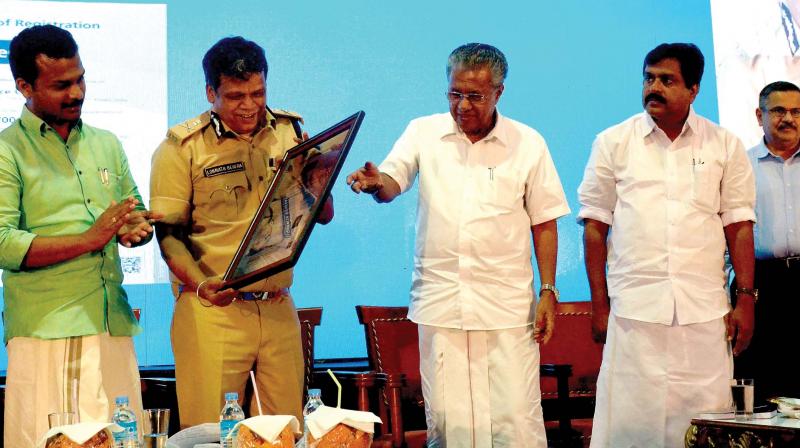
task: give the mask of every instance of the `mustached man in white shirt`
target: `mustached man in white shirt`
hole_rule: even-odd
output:
[[[496,107],[504,88],[507,66],[504,54],[490,45],[473,43],[461,46],[452,52],[447,62],[449,113],[413,119],[379,168],[370,162],[347,177],[353,191],[371,193],[377,202],[388,202],[409,189],[418,177],[419,198],[415,263],[409,317],[419,325],[422,386],[428,427],[428,447],[546,447],[540,399],[538,343],[546,342],[552,334],[557,290],[554,285],[557,249],[557,218],[569,213],[563,190],[543,138],[535,130],[499,114]],[[534,299],[531,242],[531,232],[541,283],[538,305]]]
[[[726,408],[730,404],[731,350],[736,356],[747,347],[753,332],[754,307],[753,284],[753,230],[755,194],[754,177],[742,144],[734,135],[695,113],[691,105],[698,94],[704,63],[703,55],[694,44],[660,44],[644,58],[642,99],[645,111],[598,134],[579,191],[579,221],[584,224],[585,261],[592,295],[594,338],[606,342],[599,378],[591,447],[680,447],[691,418],[700,411]],[[726,245],[742,292],[735,310],[731,311],[725,287],[724,257]]]

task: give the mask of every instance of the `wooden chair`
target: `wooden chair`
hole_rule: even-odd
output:
[[[298,308],[297,312],[300,323],[301,331],[301,342],[304,360],[304,385],[303,402],[305,403],[309,387],[312,383],[313,375],[312,375],[314,364],[314,340],[315,328],[320,325],[322,316],[322,307],[313,307],[311,308]]]
[[[419,351],[417,326],[407,318],[408,307],[356,306],[360,323],[364,326],[370,367],[376,371],[388,374],[387,381],[391,382],[394,376],[404,374],[406,387],[402,391],[400,400],[402,409],[398,416],[403,421],[399,422],[393,421],[388,399],[384,400],[380,409],[382,421],[388,417],[392,424],[390,431],[401,430],[404,441],[410,447],[424,446],[426,438],[426,426],[419,368]],[[542,376],[554,377],[563,392],[560,398],[562,406],[566,407],[568,385],[567,380],[570,374],[570,367],[565,365],[543,365],[540,372]],[[561,422],[565,431],[569,431],[570,419],[562,418]]]
[[[355,306],[360,323],[364,326],[370,368],[375,371],[386,374],[388,383],[395,387],[386,389],[397,395],[396,399],[392,400],[384,393],[378,404],[379,415],[384,423],[381,429],[384,434],[390,433],[396,442],[395,447],[406,446],[413,448],[425,446],[427,434],[419,368],[420,359],[419,354],[417,325],[407,318],[408,307]]]
[[[571,365],[571,374],[566,392],[569,400],[556,399],[565,395],[563,384],[561,390],[554,379],[542,376],[542,391],[543,407],[547,401],[561,401],[554,406],[545,407],[545,412],[549,411],[560,421],[557,428],[554,422],[545,422],[551,438],[563,445],[588,446],[591,436],[596,390],[596,384],[602,358],[603,344],[593,342],[591,331],[591,302],[587,301],[557,303],[556,309],[555,332],[548,344],[540,346],[541,364]],[[565,427],[562,423],[565,419],[569,420],[569,427]]]

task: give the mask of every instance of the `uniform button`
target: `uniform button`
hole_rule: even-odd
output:
[[[105,255],[105,251],[102,251],[101,254],[104,258],[106,254]]]
[[[264,179],[264,177],[263,176],[259,176],[259,181],[263,181]]]
[[[87,199],[87,203],[91,203],[91,199]]]
[[[81,175],[82,175],[82,171],[78,171],[78,174]]]

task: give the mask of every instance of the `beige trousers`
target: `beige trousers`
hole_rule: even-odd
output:
[[[732,374],[732,362],[722,317],[709,322],[687,325],[664,325],[621,318],[611,314],[609,318],[607,337],[597,388],[597,395],[591,443],[592,448],[633,448],[684,447],[684,437],[693,416],[702,411],[724,409],[730,404],[729,380]]]
[[[541,406],[538,344],[533,340],[532,326],[490,331],[468,331],[419,325],[420,365],[428,431],[428,446],[453,448],[546,447],[546,440]]]
[[[288,414],[301,418],[304,363],[302,354],[299,322],[293,301],[288,294],[268,301],[236,301],[227,307],[204,306],[193,292],[183,292],[177,301],[172,324],[171,337],[175,360],[178,401],[182,429],[199,424],[218,421],[226,392],[238,392],[242,404],[250,370],[254,370],[263,412],[267,414]],[[250,415],[259,415],[254,398],[250,404]]]
[[[77,412],[81,422],[108,422],[115,405],[115,397],[126,394],[130,401],[130,406],[139,417],[142,407],[139,374],[132,339],[128,337],[113,337],[106,333],[97,335],[50,340],[14,336],[7,344],[8,362],[4,422],[4,448],[32,448],[48,430],[48,414],[56,412]],[[72,400],[77,395],[77,410]]]

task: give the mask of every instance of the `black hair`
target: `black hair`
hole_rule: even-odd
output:
[[[223,38],[214,44],[206,53],[202,62],[206,83],[216,92],[221,82],[221,76],[234,77],[245,81],[253,74],[263,73],[266,79],[268,68],[264,49],[254,42],[245,39],[239,36]]]
[[[704,56],[698,47],[691,43],[663,43],[648,53],[645,57],[642,70],[643,74],[647,66],[652,66],[666,59],[675,59],[679,62],[681,73],[686,87],[689,88],[700,84],[704,70]]]
[[[37,55],[42,54],[52,59],[72,58],[78,53],[78,46],[70,33],[64,29],[51,25],[37,25],[23,30],[12,39],[9,50],[9,62],[12,75],[15,80],[21,78],[32,86],[39,75],[36,63]]]

